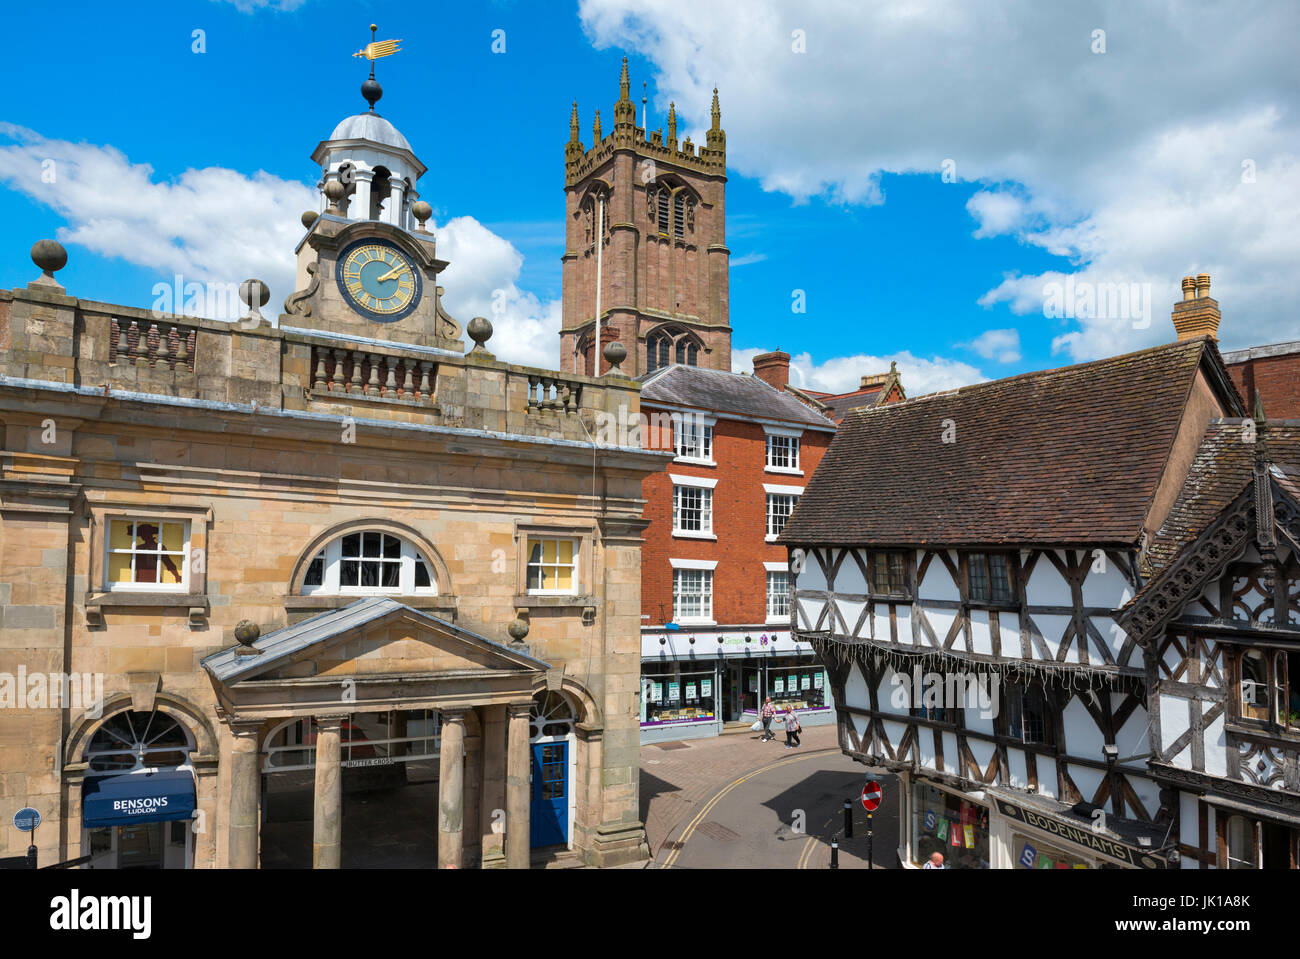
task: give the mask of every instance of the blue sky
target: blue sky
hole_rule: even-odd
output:
[[[595,107],[610,127],[621,55],[628,53],[636,100],[647,80],[653,129],[675,99],[683,130],[702,142],[712,86],[719,86],[729,151],[728,220],[734,346],[741,364],[755,351],[780,347],[796,355],[796,382],[840,389],[897,359],[911,393],[1139,348],[1173,338],[1167,317],[1183,272],[1211,271],[1223,309],[1225,348],[1300,338],[1282,275],[1300,251],[1300,182],[1290,44],[1298,26],[1294,5],[1255,4],[1218,22],[1214,5],[1175,4],[1134,12],[1125,4],[1079,2],[1059,11],[1016,0],[980,9],[933,0],[902,8],[826,1],[799,8],[773,0],[407,4],[334,3],[327,0],[135,3],[129,15],[101,2],[7,10],[9,95],[0,130],[0,283],[13,288],[34,278],[27,250],[37,238],[60,235],[71,257],[59,280],[79,297],[146,307],[178,269],[199,280],[266,278],[276,308],[318,172],[308,155],[342,117],[365,109],[358,90],[367,66],[349,55],[368,41],[371,20],[405,49],[376,68],[386,92],[378,110],[397,125],[429,168],[419,188],[435,209],[450,305],[464,322],[501,286],[510,288],[511,313],[497,350],[510,358],[557,362],[565,143],[570,102],[577,98],[587,146]],[[1044,286],[1068,273],[1081,282],[1151,284],[1148,316],[1045,317]],[[806,291],[808,315],[791,314],[792,290]],[[41,161],[55,159],[56,183],[41,181]],[[505,30],[505,54],[492,53],[493,30]]]

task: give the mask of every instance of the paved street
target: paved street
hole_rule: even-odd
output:
[[[854,796],[854,839],[840,839],[840,868],[866,868],[866,813],[855,800],[866,778],[865,768],[840,754],[834,726],[808,728],[799,749],[785,750],[782,738],[766,744],[747,731],[712,739],[644,746],[641,755],[642,808],[653,858],[650,868],[828,868],[831,836],[839,836],[843,827],[843,800]],[[874,860],[877,869],[897,866],[897,801],[894,777],[881,777],[887,799],[874,816]]]

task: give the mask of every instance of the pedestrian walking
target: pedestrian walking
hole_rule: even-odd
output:
[[[763,731],[760,740],[765,742],[775,738],[775,734],[771,730],[771,726],[776,713],[776,710],[770,697],[767,697],[765,703],[761,708],[760,715]]]
[[[942,853],[936,851],[932,854],[927,862],[923,865],[922,869],[938,869],[942,870],[947,868],[944,861],[944,857]]]
[[[801,745],[800,736],[801,730],[801,726],[793,708],[788,708],[785,714],[784,719],[786,734],[786,748],[794,748]]]

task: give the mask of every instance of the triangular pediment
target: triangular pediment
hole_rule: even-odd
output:
[[[277,680],[320,677],[374,676],[408,674],[480,675],[545,673],[549,664],[449,622],[411,608],[389,598],[369,598],[260,636],[250,648],[237,644],[205,658],[202,664],[214,680],[228,686],[252,680]]]

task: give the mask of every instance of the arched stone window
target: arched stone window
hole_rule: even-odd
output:
[[[91,773],[130,772],[137,770],[180,766],[188,762],[190,752],[195,748],[193,738],[182,723],[155,708],[152,712],[125,710],[107,718],[91,737],[84,750],[84,759]]]
[[[698,366],[700,345],[693,335],[677,327],[663,327],[652,333],[647,339],[647,373],[675,363],[681,365]]]
[[[436,595],[438,591],[435,567],[422,552],[406,539],[393,533],[377,530],[358,530],[336,537],[319,550],[308,566],[300,591],[305,595]]]

